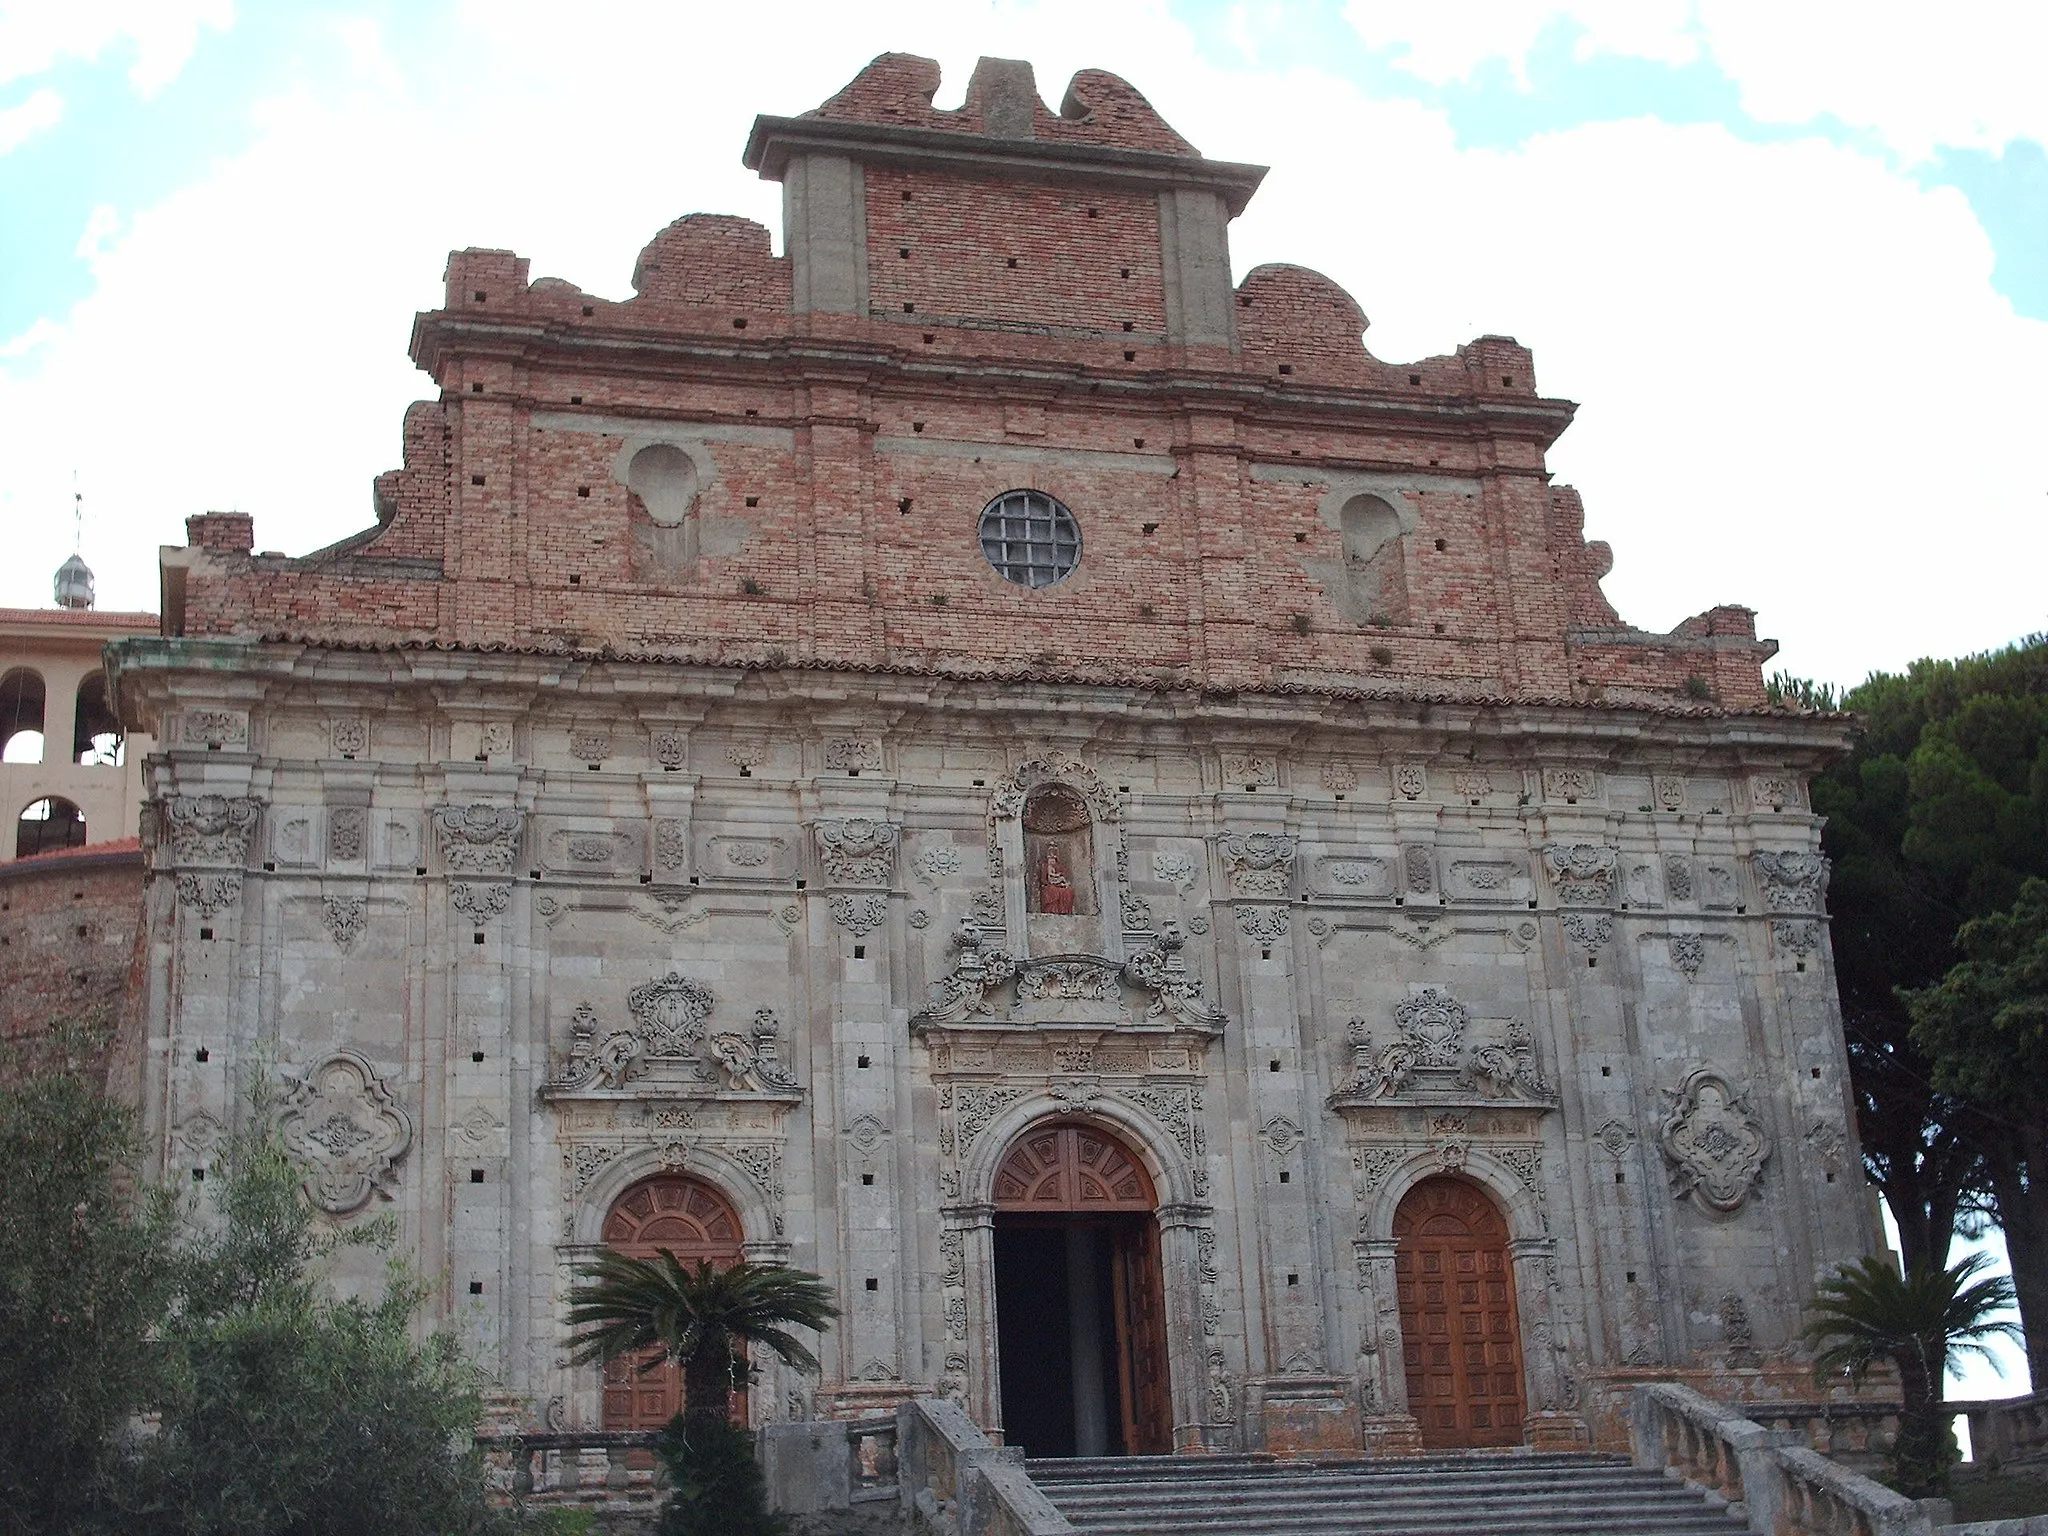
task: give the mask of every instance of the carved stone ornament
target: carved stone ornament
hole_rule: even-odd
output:
[[[187,745],[200,745],[216,750],[229,745],[247,745],[249,727],[247,713],[227,710],[191,710],[183,716],[183,739]]]
[[[434,809],[433,818],[443,863],[452,873],[509,873],[516,859],[523,820],[520,810],[477,803],[464,806],[445,806]]]
[[[252,798],[207,794],[195,796],[174,796],[160,803],[162,832],[175,864],[240,867],[246,863],[251,840],[260,814],[260,803]]]
[[[1758,852],[1752,856],[1752,862],[1762,886],[1766,904],[1772,911],[1817,914],[1822,911],[1830,861],[1818,853],[1794,852]]]
[[[1427,791],[1427,777],[1424,765],[1417,763],[1405,763],[1397,766],[1394,771],[1394,788],[1404,799],[1412,801],[1420,799]]]
[[[1698,933],[1672,933],[1667,936],[1669,954],[1672,965],[1683,973],[1689,981],[1696,979],[1705,962],[1705,936]]]
[[[242,889],[242,875],[235,872],[197,873],[185,872],[177,877],[177,892],[179,902],[198,911],[202,917],[210,917],[239,901]]]
[[[1272,944],[1287,936],[1290,924],[1290,910],[1283,906],[1247,906],[1236,907],[1237,924],[1245,937],[1259,944]]]
[[[1270,755],[1239,752],[1223,753],[1221,764],[1223,780],[1227,786],[1277,786],[1278,778],[1277,759]]]
[[[1759,807],[1769,806],[1772,810],[1780,810],[1788,806],[1797,808],[1800,803],[1798,783],[1792,775],[1758,775],[1751,780],[1752,802]]]
[[[1414,1064],[1423,1067],[1454,1067],[1458,1065],[1469,1013],[1463,1004],[1439,988],[1423,987],[1394,1009],[1396,1021],[1414,1054]]]
[[[287,1091],[279,1118],[279,1130],[287,1148],[308,1169],[307,1190],[322,1210],[344,1216],[361,1208],[377,1191],[389,1194],[394,1166],[409,1148],[414,1133],[411,1119],[366,1060],[352,1052],[340,1051],[325,1060]]]
[[[1476,803],[1487,797],[1493,789],[1490,775],[1482,771],[1466,770],[1455,774],[1453,780],[1454,790],[1461,799]]]
[[[1821,928],[1817,922],[1786,919],[1774,919],[1771,926],[1773,940],[1779,949],[1802,959],[1818,948]]]
[[[1422,986],[1394,1009],[1399,1038],[1376,1052],[1369,1026],[1363,1018],[1354,1018],[1347,1024],[1353,1059],[1353,1077],[1337,1090],[1339,1097],[1389,1098],[1412,1086],[1419,1072],[1453,1075],[1458,1086],[1478,1089],[1490,1098],[1523,1097],[1541,1101],[1551,1094],[1538,1069],[1530,1026],[1520,1019],[1509,1019],[1499,1041],[1468,1044],[1470,1017],[1465,1005],[1438,987]]]
[[[1012,988],[1010,1001],[1119,1001],[1122,983],[1151,994],[1144,1019],[1213,1033],[1225,1026],[1225,1016],[1202,996],[1201,981],[1187,969],[1182,953],[1186,940],[1178,923],[1162,921],[1154,944],[1135,952],[1121,965],[1094,955],[1019,960],[1001,948],[985,944],[981,926],[964,918],[949,945],[954,957],[949,971],[932,984],[927,1005],[911,1017],[913,1029],[994,1017],[1004,988]]]
[[[1349,792],[1357,787],[1357,774],[1351,763],[1343,759],[1328,759],[1323,762],[1319,775],[1320,782],[1323,788],[1336,792]]]
[[[1120,896],[1120,919],[1125,930],[1133,932],[1149,931],[1154,923],[1150,904],[1135,892],[1125,889]]]
[[[598,1021],[595,1011],[587,1002],[579,1004],[572,1015],[570,1056],[564,1070],[557,1079],[558,1086],[572,1088],[598,1086],[617,1091],[646,1072],[646,1048],[639,1035],[630,1030],[613,1030],[597,1038]]]
[[[361,859],[364,853],[366,812],[360,807],[344,806],[331,809],[327,820],[327,849],[329,858],[336,861],[353,862]]]
[[[828,905],[834,920],[858,938],[880,926],[886,917],[888,898],[878,893],[836,894],[830,897]]]
[[[1547,844],[1543,850],[1544,863],[1563,903],[1578,906],[1603,906],[1611,903],[1615,889],[1617,862],[1617,850],[1600,844]]]
[[[338,758],[351,759],[362,756],[368,750],[369,732],[367,720],[359,716],[347,716],[334,719],[330,726],[330,746]]]
[[[963,866],[960,850],[950,843],[941,842],[928,845],[910,862],[917,880],[935,891],[946,881],[946,877],[959,873]]]
[[[1677,812],[1685,809],[1688,801],[1688,788],[1686,779],[1679,776],[1658,775],[1653,777],[1653,799],[1659,809],[1669,812]]]
[[[878,737],[861,735],[857,736],[835,736],[824,739],[823,760],[826,769],[832,771],[879,770],[883,764],[882,745]]]
[[[687,828],[684,822],[674,819],[661,819],[656,822],[655,835],[655,861],[660,871],[667,876],[673,876],[681,872],[687,863]]]
[[[1598,792],[1598,775],[1590,770],[1578,768],[1550,768],[1543,771],[1543,785],[1546,799],[1572,804],[1595,799]]]
[[[1263,832],[1241,833],[1223,833],[1218,839],[1218,846],[1234,889],[1240,894],[1282,896],[1290,894],[1297,846],[1295,837],[1284,834]]]
[[[661,730],[653,733],[650,740],[651,752],[657,764],[666,770],[677,771],[682,768],[687,758],[688,737],[684,732],[673,730]]]
[[[1534,1053],[1532,1031],[1525,1020],[1511,1019],[1502,1041],[1497,1044],[1484,1044],[1472,1048],[1465,1073],[1467,1080],[1490,1088],[1502,1095],[1519,1092],[1533,1098],[1548,1097],[1549,1090],[1539,1074]]]
[[[827,879],[834,884],[861,886],[888,886],[891,882],[901,834],[896,824],[865,817],[823,819],[814,826],[820,865]]]
[[[1590,951],[1599,949],[1611,939],[1613,931],[1613,918],[1606,913],[1566,912],[1561,919],[1565,934],[1572,942]]]
[[[1403,866],[1408,894],[1427,895],[1434,890],[1434,862],[1431,850],[1425,845],[1415,844],[1403,849]]]
[[[367,898],[362,896],[329,896],[322,897],[322,920],[338,946],[345,949],[363,932],[366,925]]]
[[[665,976],[636,987],[628,996],[628,1007],[651,1057],[678,1058],[691,1055],[704,1039],[706,1023],[714,1003],[710,990],[672,970]]]
[[[1704,1210],[1722,1215],[1739,1209],[1758,1183],[1770,1154],[1770,1142],[1764,1125],[1722,1075],[1704,1067],[1689,1074],[1677,1090],[1666,1090],[1670,1105],[1658,1141],[1671,1170],[1673,1195],[1691,1198]]]
[[[1679,854],[1669,854],[1664,857],[1664,880],[1668,899],[1674,902],[1689,903],[1694,899],[1694,883],[1692,865],[1688,859]]]
[[[594,726],[572,728],[569,737],[570,754],[588,765],[602,763],[611,753],[611,737],[608,729]]]
[[[510,887],[504,883],[458,881],[450,885],[451,901],[455,908],[474,924],[480,924],[505,912],[509,903]]]

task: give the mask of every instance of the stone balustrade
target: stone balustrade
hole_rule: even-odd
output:
[[[544,1504],[652,1506],[666,1490],[666,1471],[652,1450],[659,1432],[650,1430],[509,1432],[477,1436],[476,1442],[493,1471],[494,1485],[517,1501]]]
[[[1745,1410],[1718,1404],[1685,1387],[1662,1383],[1638,1385],[1632,1395],[1632,1444],[1636,1465],[1659,1470],[1715,1495],[1758,1536],[1930,1536],[1953,1517],[1947,1500],[1911,1500],[1810,1449],[1805,1428],[1768,1428],[1744,1416]]]
[[[2003,1466],[2023,1465],[2048,1461],[2048,1391],[2040,1391],[2007,1399],[1952,1402],[1945,1406],[1968,1419],[1973,1459],[1981,1464],[1995,1461]]]
[[[1021,1448],[995,1446],[956,1403],[938,1398],[917,1398],[903,1404],[898,1411],[903,1503],[914,1506],[927,1526],[944,1536],[1070,1536],[1074,1528],[1027,1475]]]
[[[1797,1430],[1809,1448],[1837,1463],[1863,1472],[1882,1466],[1897,1438],[1900,1406],[1894,1402],[1842,1401],[1773,1402],[1746,1400],[1740,1410],[1746,1417],[1770,1430]]]

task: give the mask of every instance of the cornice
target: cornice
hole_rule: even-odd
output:
[[[1000,139],[984,135],[810,117],[756,117],[741,162],[767,180],[782,181],[791,157],[810,154],[842,156],[857,162],[901,165],[957,175],[1085,184],[1132,191],[1199,190],[1217,193],[1233,217],[1241,212],[1268,172],[1264,166],[1207,160],[1197,156],[1030,139]]]

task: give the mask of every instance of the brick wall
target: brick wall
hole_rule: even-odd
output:
[[[0,864],[0,1037],[11,1039],[40,1035],[57,1022],[76,1021],[114,1030],[104,1064],[112,1090],[132,1098],[138,1083],[142,975],[143,863],[139,844],[133,839]]]
[[[695,214],[662,230],[639,256],[633,299],[613,304],[553,278],[535,284],[514,252],[469,250],[449,258],[446,309],[420,317],[413,350],[441,392],[406,413],[403,466],[377,480],[378,528],[313,560],[255,558],[246,518],[194,523],[184,633],[614,651],[753,665],[968,669],[1223,689],[1324,688],[1711,709],[1763,707],[1762,660],[1746,610],[1724,606],[1662,637],[1628,629],[1599,592],[1613,554],[1584,540],[1577,494],[1549,483],[1544,456],[1573,407],[1538,395],[1532,356],[1509,337],[1481,337],[1444,356],[1394,367],[1368,354],[1359,305],[1322,275],[1286,265],[1258,267],[1233,293],[1239,348],[1172,345],[1159,193],[1132,185],[1130,166],[1207,165],[1122,81],[1084,72],[1054,114],[1015,66],[985,62],[958,113],[932,108],[936,65],[888,54],[812,117],[959,138],[969,161],[882,155],[864,167],[868,315],[791,313],[792,273],[758,224]],[[975,524],[990,498],[1025,485],[1059,496],[1081,520],[1086,556],[1073,578],[1037,593],[1006,584],[980,556]],[[637,441],[664,433],[696,442],[708,471],[693,510],[695,559],[666,565],[621,465]],[[1330,497],[1350,484],[1390,486],[1412,522],[1369,575],[1401,586],[1370,612]],[[1017,145],[1071,146],[1126,157],[1031,172]]]

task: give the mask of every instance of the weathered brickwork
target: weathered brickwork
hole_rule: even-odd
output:
[[[104,1066],[113,1092],[131,1098],[138,1089],[140,1004],[143,993],[143,859],[136,841],[127,839],[0,864],[0,1038],[39,1037],[55,1026],[74,1025],[105,1034],[108,1043]]]
[[[494,250],[453,254],[444,308],[418,317],[413,353],[441,391],[406,414],[403,467],[378,479],[376,528],[303,560],[257,555],[246,517],[202,515],[166,561],[166,635],[117,648],[121,707],[168,745],[150,764],[147,1032],[153,1146],[165,1167],[234,1118],[239,1067],[268,1059],[350,1134],[312,1145],[337,1222],[389,1208],[521,1420],[595,1426],[607,1411],[599,1374],[563,1364],[559,1318],[571,1272],[639,1180],[688,1175],[729,1203],[747,1252],[820,1270],[846,1302],[816,1379],[770,1369],[748,1399],[756,1420],[871,1411],[919,1391],[952,1394],[992,1428],[1002,1423],[992,1213],[1004,1151],[1061,1124],[1119,1137],[1154,1186],[1162,1331],[1158,1435],[1177,1448],[1413,1448],[1433,1427],[1404,1373],[1395,1212],[1430,1175],[1462,1178],[1501,1210],[1519,1343],[1520,1436],[1542,1446],[1613,1440],[1625,1384],[1649,1372],[1782,1397],[1813,1392],[1795,1330],[1815,1276],[1878,1241],[1858,1173],[1807,777],[1843,747],[1844,721],[1766,709],[1751,614],[1719,607],[1662,636],[1628,628],[1599,591],[1612,558],[1543,461],[1572,407],[1540,395],[1528,351],[1497,336],[1397,369],[1366,353],[1357,303],[1313,272],[1269,266],[1230,282],[1226,230],[1262,172],[1197,156],[1123,81],[1085,71],[1053,113],[1018,65],[984,60],[960,112],[933,109],[936,65],[887,55],[813,115],[757,122],[747,162],[785,183],[785,257],[745,221],[692,215],[654,237],[624,303],[600,301]],[[1036,591],[1003,579],[979,548],[983,506],[1020,488],[1058,497],[1079,522],[1079,565]]]

